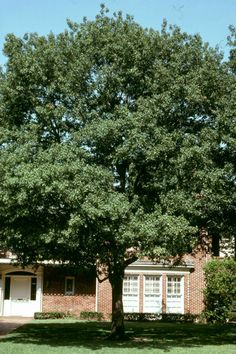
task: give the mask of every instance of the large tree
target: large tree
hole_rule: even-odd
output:
[[[100,281],[108,277],[112,288],[112,336],[121,338],[124,333],[122,295],[122,284],[125,268],[140,256],[145,255],[158,259],[188,252],[197,240],[198,230],[204,228],[217,234],[232,225],[224,223],[224,215],[236,213],[232,206],[232,192],[236,189],[232,177],[232,167],[228,160],[222,160],[222,142],[219,136],[219,117],[228,93],[227,87],[231,75],[220,54],[203,43],[199,35],[190,36],[175,26],[168,28],[164,21],[160,32],[142,28],[129,16],[124,17],[119,13],[110,18],[107,14],[104,6],[94,21],[85,20],[79,25],[68,20],[68,29],[58,35],[50,34],[46,37],[28,33],[21,39],[12,34],[7,36],[4,51],[8,58],[6,69],[2,71],[0,86],[0,122],[1,126],[0,157],[0,237],[2,246],[14,252],[21,263],[27,264],[46,259],[55,260],[77,267],[92,267],[96,264],[97,275]]]

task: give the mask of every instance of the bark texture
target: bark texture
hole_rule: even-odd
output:
[[[124,326],[124,319],[123,302],[122,298],[123,282],[124,272],[123,270],[119,272],[115,272],[109,279],[112,289],[112,320],[111,333],[110,338],[115,339],[124,339],[125,335]]]

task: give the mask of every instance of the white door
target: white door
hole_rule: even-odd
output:
[[[184,313],[184,282],[183,284],[184,278],[181,276],[168,276],[167,279],[167,287],[166,308],[166,312],[169,313]]]
[[[144,280],[144,312],[151,313],[160,313],[162,309],[161,287],[161,280],[160,276],[153,276],[145,275]]]
[[[139,312],[139,279],[137,275],[132,275],[128,276],[128,275],[124,277],[123,286],[123,300],[124,312]]]
[[[17,316],[26,316],[28,315],[30,299],[30,286],[31,278],[29,277],[25,277],[17,276],[11,278],[11,314]]]

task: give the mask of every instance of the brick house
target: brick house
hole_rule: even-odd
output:
[[[46,312],[53,311],[60,311],[77,315],[82,311],[96,311],[101,312],[106,316],[111,313],[111,288],[108,280],[99,283],[94,274],[72,273],[58,265],[52,264],[41,265],[36,268],[29,267],[22,269],[13,265],[10,255],[6,253],[0,256],[0,316],[33,316],[34,312],[42,311]],[[161,263],[157,264],[147,260],[139,260],[127,267],[123,284],[123,294],[124,312],[173,313],[185,313],[200,314],[204,307],[203,302],[204,276],[203,265],[212,258],[212,254],[209,250],[209,245],[205,243],[204,246],[200,246],[191,254],[186,255],[180,263],[173,265]]]

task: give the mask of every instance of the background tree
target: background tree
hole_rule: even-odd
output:
[[[79,25],[68,20],[69,29],[56,36],[52,33],[45,37],[28,33],[22,40],[12,34],[7,37],[4,50],[8,58],[6,70],[2,72],[0,87],[0,118],[2,129],[0,156],[1,173],[0,194],[0,233],[2,245],[17,254],[19,261],[26,264],[45,259],[52,259],[66,262],[75,267],[81,266],[93,267],[97,262],[97,275],[100,280],[108,278],[112,288],[112,336],[121,338],[124,333],[122,295],[122,284],[125,268],[144,253],[156,260],[189,251],[196,242],[199,228],[221,231],[233,226],[222,222],[229,209],[234,216],[231,196],[235,188],[231,165],[221,158],[222,142],[219,137],[218,118],[228,95],[227,84],[231,74],[222,62],[222,56],[202,42],[201,37],[188,35],[175,26],[168,28],[164,21],[161,32],[141,28],[129,15],[124,18],[120,12],[112,17],[106,16],[106,10],[104,6],[94,21],[85,20]]]

